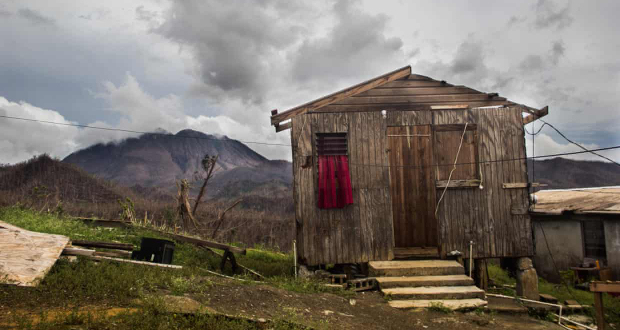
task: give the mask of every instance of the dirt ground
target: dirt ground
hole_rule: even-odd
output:
[[[379,292],[373,291],[357,293],[350,298],[328,293],[316,294],[305,294],[292,292],[265,285],[239,285],[222,278],[216,286],[202,297],[202,303],[222,313],[242,315],[248,317],[270,319],[285,317],[297,323],[316,328],[343,329],[510,329],[536,330],[541,329],[562,329],[555,324],[530,317],[526,314],[518,314],[461,312],[445,313],[427,310],[403,311],[390,307]]]
[[[199,310],[214,313],[261,321],[276,320],[287,320],[293,323],[317,329],[487,329],[520,329],[527,330],[562,329],[556,324],[531,317],[526,314],[459,312],[446,313],[426,309],[405,311],[391,308],[380,293],[375,291],[362,292],[346,297],[330,293],[316,293],[310,294],[293,292],[262,284],[240,284],[240,282],[221,278],[208,278],[216,284],[203,294],[179,297],[162,295],[171,308],[170,312],[181,313],[191,313]],[[103,311],[102,315],[112,316],[122,311],[134,310],[134,308],[118,308],[114,306],[85,306],[80,308],[80,313],[96,310]],[[16,313],[23,314],[28,311],[15,310],[3,305],[0,309],[0,328],[11,323],[10,315]],[[62,314],[63,310],[54,309],[47,311],[51,314]],[[39,314],[34,312],[30,314],[35,322]]]

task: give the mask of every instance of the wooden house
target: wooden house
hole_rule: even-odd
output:
[[[278,132],[290,129],[293,161],[296,234],[299,261],[304,265],[346,264],[395,259],[400,256],[435,255],[443,259],[457,251],[469,257],[469,243],[473,243],[473,258],[506,258],[527,257],[533,254],[531,221],[528,214],[529,202],[525,142],[523,125],[547,114],[548,107],[538,110],[506,99],[495,93],[486,93],[411,73],[411,67],[407,66],[283,112],[271,111],[271,123]]]

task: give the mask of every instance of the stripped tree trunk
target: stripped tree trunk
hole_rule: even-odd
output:
[[[181,217],[184,229],[189,228],[190,222],[195,228],[199,228],[198,227],[197,223],[192,213],[189,201],[189,185],[187,180],[183,179],[177,185],[178,190],[177,199],[177,212]]]

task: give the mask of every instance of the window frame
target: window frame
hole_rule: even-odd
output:
[[[473,177],[465,179],[451,179],[450,184],[448,188],[474,188],[478,187],[481,181],[480,165],[479,140],[477,125],[475,124],[468,123],[466,128],[465,124],[447,124],[431,125],[433,142],[433,156],[438,165],[441,158],[441,148],[438,147],[438,133],[445,132],[459,132],[459,138],[465,129],[466,129],[466,132],[473,132],[473,140],[475,168]],[[447,179],[449,178],[440,178],[440,167],[438,166],[434,166],[436,186],[438,188],[443,188],[448,184]],[[453,158],[450,162],[451,163],[455,162]],[[451,170],[452,167],[445,166]]]

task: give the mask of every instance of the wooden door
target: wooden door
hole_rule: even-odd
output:
[[[434,216],[435,208],[435,185],[432,164],[433,163],[431,129],[430,125],[409,126],[387,127],[390,170],[390,186],[392,201],[394,236],[395,248],[410,247],[438,247],[437,223]]]

